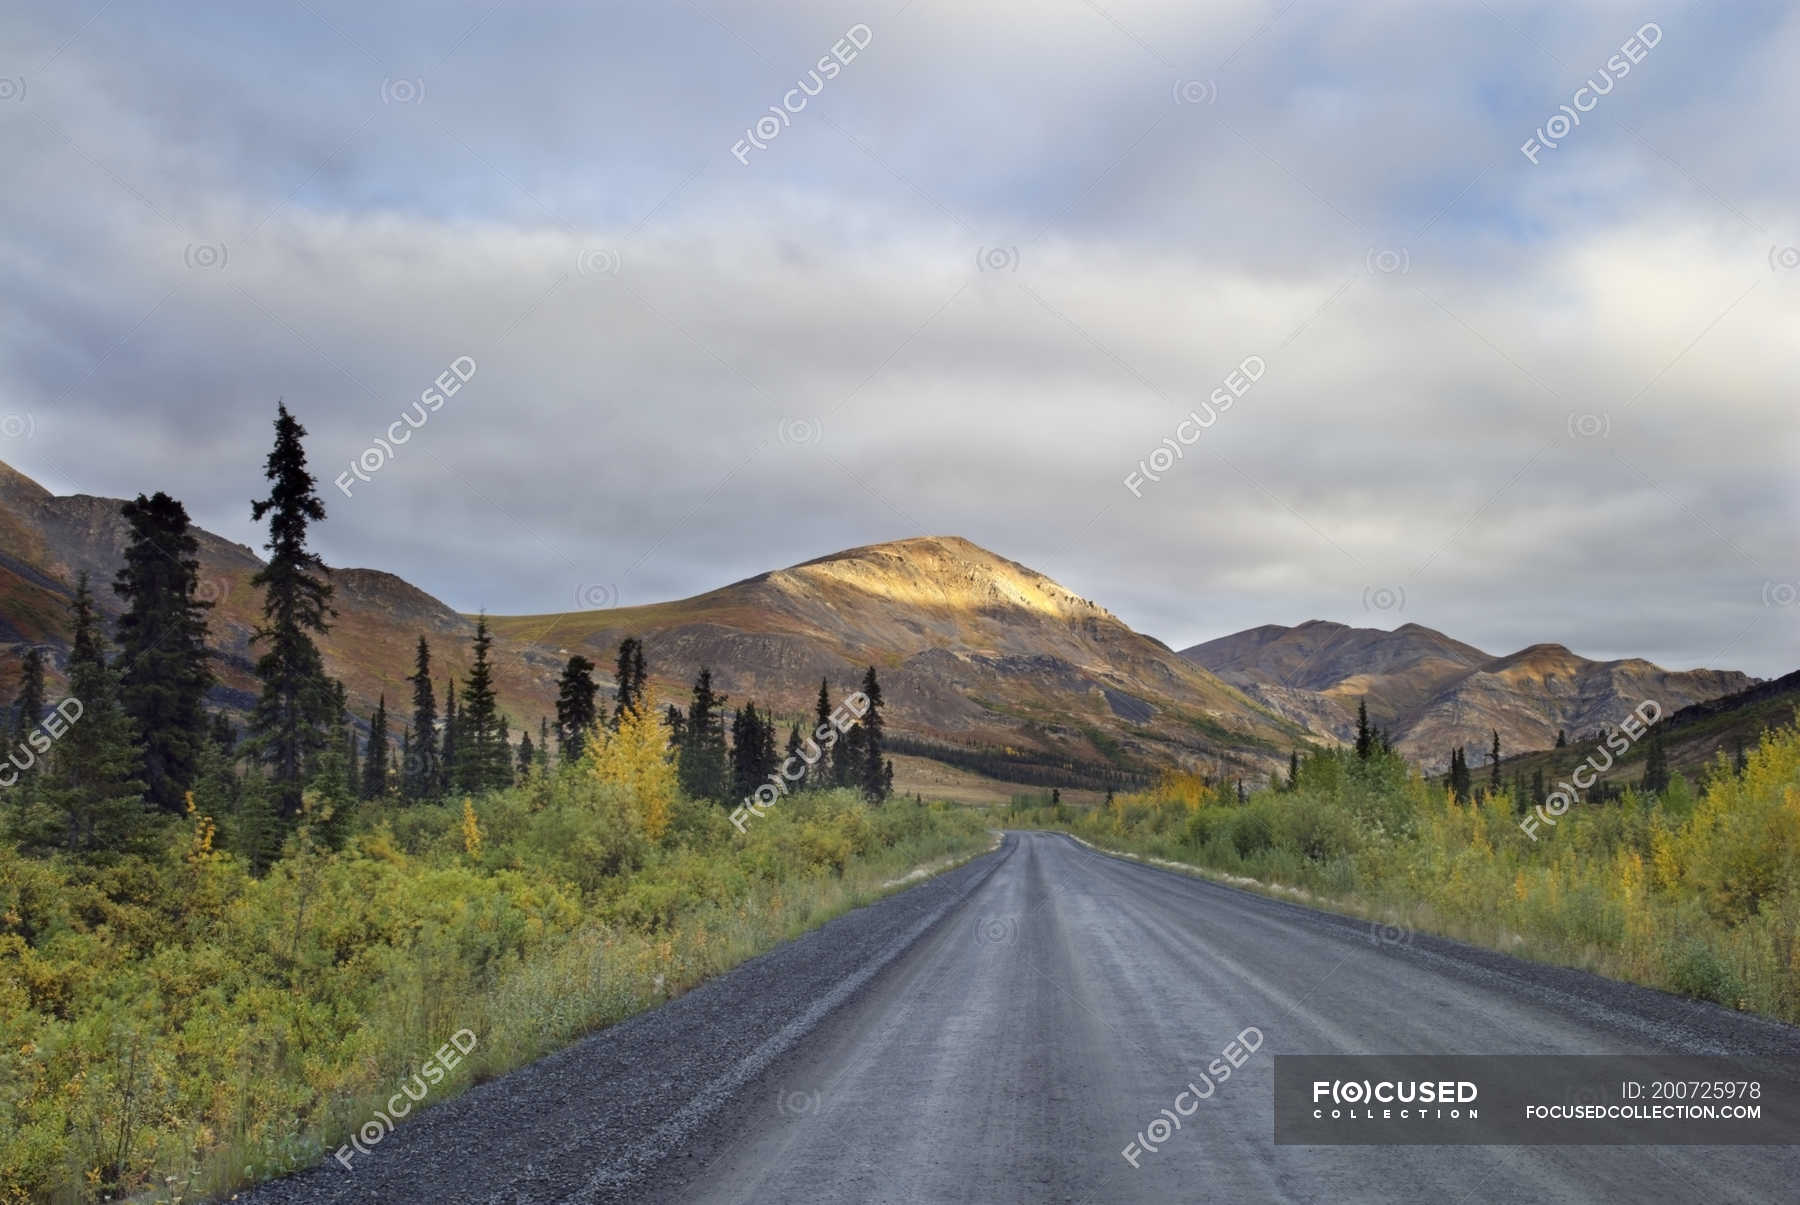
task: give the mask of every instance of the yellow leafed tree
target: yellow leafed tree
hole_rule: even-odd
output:
[[[642,707],[627,709],[616,731],[602,725],[591,735],[585,755],[597,781],[625,789],[630,795],[635,814],[647,838],[659,841],[668,827],[677,789],[677,771],[668,756],[668,731],[663,715]]]
[[[472,860],[479,861],[481,856],[482,836],[477,817],[470,799],[463,799],[463,810],[461,830],[465,852]]]

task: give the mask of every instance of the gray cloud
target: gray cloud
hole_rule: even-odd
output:
[[[86,17],[43,2],[0,19],[26,95],[0,104],[0,150],[18,170],[0,197],[1,414],[30,414],[32,438],[0,441],[0,457],[58,489],[117,494],[167,487],[214,531],[258,544],[248,513],[276,396],[301,414],[332,517],[320,533],[329,561],[388,567],[464,609],[560,610],[597,584],[632,603],[685,594],[845,546],[929,532],[959,533],[1051,574],[1176,646],[1267,621],[1423,622],[1498,652],[1555,639],[1583,653],[1781,673],[1794,667],[1797,607],[1764,605],[1797,577],[1792,402],[1800,277],[1780,256],[1799,237],[1790,160],[1765,145],[1791,103],[1800,20],[1772,9],[1659,13],[1664,42],[1535,167],[1517,149],[1644,19],[1619,7],[1377,5],[1324,15],[1296,6],[1063,5],[909,6],[894,18],[832,3],[681,9],[308,5],[254,17],[237,6],[159,8],[122,2]],[[477,360],[476,378],[349,498],[329,485],[459,355]],[[729,148],[855,22],[874,39],[768,146],[740,165]],[[1268,372],[1140,496],[1123,479],[1249,355]],[[1180,80],[1216,82],[1213,103],[1177,104]],[[197,249],[223,246],[224,267],[193,266]],[[396,102],[394,80],[423,81],[419,100]]]

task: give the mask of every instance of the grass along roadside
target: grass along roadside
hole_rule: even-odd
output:
[[[327,849],[305,828],[267,877],[255,878],[235,859],[215,852],[198,813],[188,847],[101,868],[26,858],[0,844],[0,1135],[0,1201],[199,1200],[321,1161],[348,1139],[457,1032],[469,1030],[475,1045],[422,1103],[425,1108],[676,995],[796,935],[991,848],[987,824],[964,808],[895,800],[874,808],[842,791],[795,794],[739,835],[717,805],[645,794],[575,768],[519,788],[445,805],[379,809],[360,816],[340,850]]]
[[[1459,801],[1393,756],[1324,750],[1300,762],[1298,781],[1260,790],[1240,805],[1235,787],[1174,773],[1146,793],[1116,796],[1110,808],[1083,810],[1019,803],[1005,817],[1006,825],[1063,831],[1096,847],[1387,926],[1438,934],[1535,961],[1571,967],[1800,1024],[1800,730],[1792,726],[1768,732],[1740,772],[1720,757],[1699,792],[1678,775],[1657,795],[1629,789],[1620,801],[1575,808],[1533,842],[1519,827],[1521,809],[1506,788]]]

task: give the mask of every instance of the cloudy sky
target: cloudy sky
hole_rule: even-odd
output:
[[[1800,665],[1796,381],[1800,379],[1800,159],[1793,153],[1800,12],[1785,4],[1250,3],[1117,0],[607,3],[11,0],[0,13],[0,457],[60,493],[174,492],[206,528],[259,545],[249,514],[278,396],[304,421],[331,517],[318,538],[329,563],[392,569],[462,609],[506,613],[677,597],[844,547],[920,534],[956,533],[1047,573],[1177,647],[1263,622],[1426,623],[1496,652],[1557,640],[1583,653],[1779,674]],[[460,356],[475,372],[391,457],[375,443]],[[1243,390],[1228,409],[1193,413],[1229,380]]]

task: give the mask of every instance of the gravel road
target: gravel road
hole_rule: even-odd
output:
[[[1789,1147],[1276,1147],[1271,1139],[1274,1054],[1800,1054],[1800,1029],[1423,935],[1393,931],[1097,853],[1057,834],[1019,833],[990,855],[835,921],[672,1002],[444,1104],[402,1127],[347,1173],[334,1162],[243,1195],[252,1202],[896,1202],[1322,1202],[1767,1201],[1796,1199],[1800,1153]],[[1126,1161],[1123,1148],[1247,1026],[1263,1034],[1262,1045],[1158,1151]]]

